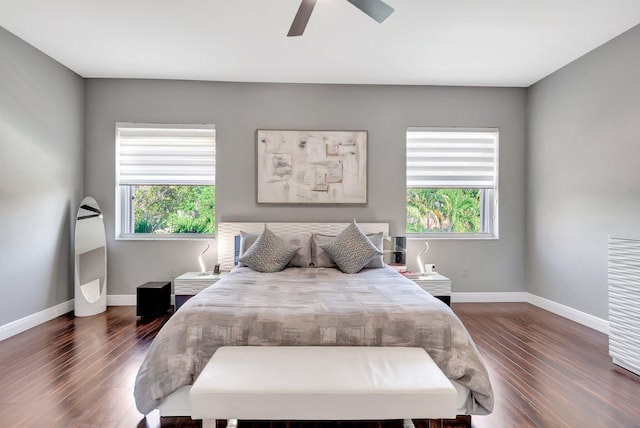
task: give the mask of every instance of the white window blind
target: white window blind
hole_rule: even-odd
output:
[[[215,185],[215,127],[211,125],[170,125],[126,124],[118,123],[116,129],[117,185]]]
[[[407,133],[406,153],[407,159],[406,173],[407,187],[434,188],[482,188],[489,189],[497,187],[497,175],[498,129],[469,130],[422,128],[408,128]]]

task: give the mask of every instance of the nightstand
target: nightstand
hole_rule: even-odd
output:
[[[422,275],[417,279],[411,279],[423,289],[444,302],[450,306],[451,300],[451,280],[448,278],[435,272],[434,273]]]
[[[175,278],[174,283],[175,309],[177,310],[190,298],[209,286],[214,284],[227,274],[226,273],[201,275],[201,272],[187,272]]]

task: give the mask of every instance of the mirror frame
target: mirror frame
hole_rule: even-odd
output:
[[[76,216],[74,242],[74,278],[74,298],[75,316],[91,316],[106,311],[107,291],[107,258],[106,237],[102,212],[96,200],[92,197],[85,197],[81,203]]]

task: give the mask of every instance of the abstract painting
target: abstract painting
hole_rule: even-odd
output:
[[[310,204],[367,204],[367,131],[311,131],[289,130],[257,130],[257,203]]]

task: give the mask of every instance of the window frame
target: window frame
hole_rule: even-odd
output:
[[[499,129],[495,127],[480,128],[436,127],[417,126],[407,128],[405,142],[405,233],[408,239],[458,240],[495,240],[499,239]],[[495,148],[494,161],[495,165],[494,178],[494,188],[483,188],[471,186],[467,187],[459,186],[462,188],[479,188],[481,191],[481,201],[480,212],[481,230],[485,230],[485,232],[470,233],[462,232],[411,232],[407,231],[407,225],[406,221],[407,217],[406,209],[407,205],[407,190],[411,188],[427,188],[436,189],[453,188],[450,186],[435,187],[408,186],[406,178],[408,156],[406,157],[406,146],[409,135],[412,131],[434,132],[479,133],[489,133],[494,134]]]
[[[208,240],[215,239],[216,234],[182,233],[163,234],[145,233],[136,233],[132,231],[134,210],[132,199],[133,194],[132,190],[134,185],[119,183],[119,165],[120,161],[119,148],[119,131],[122,129],[129,129],[149,127],[152,128],[166,128],[192,130],[209,129],[214,131],[214,148],[216,148],[216,154],[214,154],[214,166],[217,158],[217,135],[214,124],[160,124],[117,122],[115,128],[115,135],[116,151],[115,160],[116,164],[115,185],[115,200],[116,204],[115,211],[116,216],[115,221],[115,240],[146,240],[169,241],[176,240],[180,241],[191,240]],[[209,185],[216,186],[215,179],[213,183],[203,184],[159,183],[153,183],[148,185]],[[216,229],[217,227],[217,217],[216,219]]]

